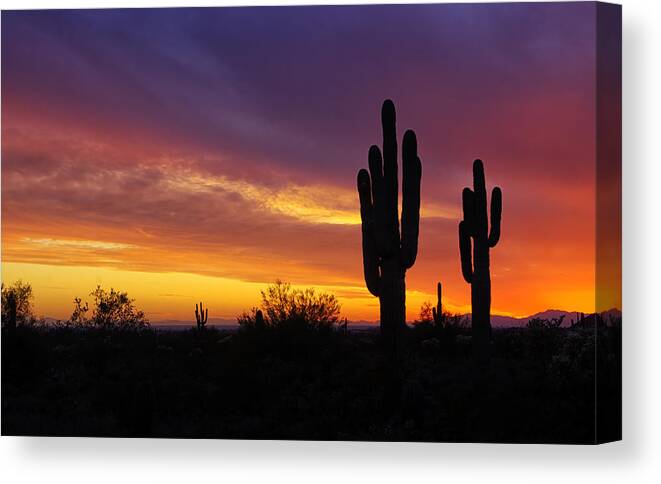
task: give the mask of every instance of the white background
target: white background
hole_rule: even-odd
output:
[[[661,251],[660,212],[661,154],[659,148],[661,97],[661,3],[657,0],[623,0],[623,117],[624,149],[623,184],[624,310],[624,441],[602,446],[480,445],[474,444],[422,444],[165,440],[26,438],[0,437],[0,475],[5,483],[38,482],[71,484],[81,482],[108,483],[139,482],[180,483],[213,481],[286,483],[295,482],[424,482],[555,483],[573,482],[590,483],[661,482],[661,389],[661,336],[659,262]],[[279,4],[283,2],[153,0],[89,1],[47,0],[0,1],[1,9],[206,5]],[[360,3],[334,0],[328,1],[285,2],[289,4],[334,3]],[[375,2],[367,0],[361,3],[409,3],[405,2]]]

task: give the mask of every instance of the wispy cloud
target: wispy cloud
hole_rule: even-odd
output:
[[[68,248],[79,249],[98,249],[112,251],[127,249],[138,248],[135,245],[112,242],[108,242],[89,240],[67,240],[46,238],[36,239],[26,237],[20,240],[31,245],[39,246],[45,248],[66,249]]]

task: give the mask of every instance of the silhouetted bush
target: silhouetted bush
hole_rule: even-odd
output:
[[[318,293],[312,288],[301,290],[292,288],[290,284],[278,280],[273,284],[269,285],[265,291],[261,291],[262,300],[260,308],[255,307],[239,316],[237,320],[242,329],[270,328],[279,329],[311,328],[316,329],[329,329],[339,322],[340,305],[335,296],[331,294]]]
[[[34,316],[32,307],[33,293],[31,285],[18,280],[13,285],[6,287],[2,283],[1,290],[1,294],[2,322],[3,326],[12,319],[13,315],[11,314],[13,304],[15,306],[15,318],[16,324],[23,325],[33,324],[36,320]]]
[[[542,319],[544,318],[533,318],[528,321],[527,326],[530,329],[553,329],[561,327],[565,317],[564,314],[558,318]]]
[[[465,316],[443,311],[439,317],[438,313],[434,318],[435,309],[430,302],[424,302],[421,307],[418,318],[413,324],[413,336],[420,342],[422,347],[428,350],[434,351],[438,350],[442,354],[448,356],[452,356],[456,354],[457,348],[457,336],[464,334],[468,339],[470,332],[470,324],[469,319]]]
[[[433,311],[434,308],[430,302],[426,301],[421,306],[418,317],[413,323],[414,328],[416,328],[421,331],[431,330],[433,328],[440,330],[451,328],[459,332],[470,328],[470,323],[469,318],[463,315],[442,311],[441,317],[433,318]]]
[[[245,311],[237,317],[237,322],[239,325],[240,329],[245,331],[250,330],[260,330],[265,328],[266,324],[263,317],[263,313],[257,307],[253,307],[249,311]]]
[[[429,324],[434,323],[433,312],[433,307],[431,302],[425,301],[421,306],[418,319],[413,324]]]
[[[564,319],[564,315],[558,318],[545,319],[541,318],[534,318],[528,321],[527,326],[528,334],[527,336],[529,356],[545,371],[549,369],[552,365],[554,356],[558,353],[559,347],[562,343],[561,326]]]
[[[94,297],[94,305],[89,316],[90,308],[87,302],[83,303],[81,298],[74,298],[74,310],[68,322],[71,326],[105,329],[135,330],[149,327],[149,322],[143,311],[138,310],[134,305],[134,299],[129,298],[128,293],[118,291],[112,288],[108,291],[104,290],[100,285],[89,295]]]

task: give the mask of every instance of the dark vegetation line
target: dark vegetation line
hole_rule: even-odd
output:
[[[391,361],[377,332],[349,332],[334,296],[294,290],[280,281],[264,290],[260,306],[240,316],[238,333],[197,325],[208,318],[208,307],[202,319],[200,306],[188,332],[154,331],[126,293],[96,288],[92,305],[76,300],[71,320],[50,325],[32,315],[32,292],[29,284],[20,283],[2,289],[2,435],[15,435],[366,440],[593,443],[595,358],[597,354],[602,401],[600,427],[602,437],[618,435],[621,320],[599,321],[599,338],[594,338],[596,315],[584,315],[570,328],[561,327],[563,319],[531,319],[527,328],[493,330],[489,372],[475,371],[469,318],[443,312],[440,289],[435,307],[425,302],[413,327],[405,333],[405,350],[399,359],[401,379],[393,386]]]

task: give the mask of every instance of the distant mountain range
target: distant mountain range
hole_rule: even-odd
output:
[[[493,315],[491,317],[492,326],[501,328],[512,327],[525,327],[529,320],[536,318],[545,319],[554,319],[564,316],[562,327],[567,327],[571,325],[572,320],[576,322],[577,316],[577,311],[572,312],[556,309],[549,309],[524,317],[518,318],[509,316]],[[179,321],[172,320],[168,321],[157,321],[152,324],[153,327],[178,326],[193,326],[194,322]],[[209,319],[209,325],[219,327],[237,327],[236,319]],[[377,321],[357,320],[348,322],[353,327],[368,327],[376,325]],[[605,312],[606,317],[611,316],[615,318],[621,317],[621,311],[614,308]],[[465,314],[464,316],[470,320],[471,314]],[[586,312],[585,317],[590,316]]]
[[[492,327],[525,327],[529,320],[536,318],[545,319],[555,319],[564,316],[562,327],[569,327],[573,321],[576,322],[577,318],[577,312],[572,312],[555,309],[550,309],[536,313],[526,317],[518,318],[508,316],[492,315],[491,318]],[[621,311],[614,308],[602,313],[606,318],[610,317],[617,318],[621,318]],[[585,313],[585,317],[589,317],[589,314]],[[470,320],[470,314],[466,315]]]

